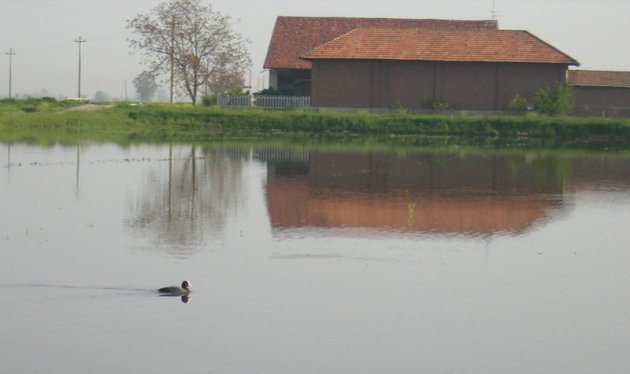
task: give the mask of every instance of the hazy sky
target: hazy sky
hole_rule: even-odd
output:
[[[80,36],[88,41],[82,45],[82,93],[91,98],[99,89],[113,97],[125,97],[125,81],[129,98],[136,96],[132,81],[144,69],[137,56],[131,55],[127,40],[130,35],[125,28],[127,20],[139,13],[145,13],[163,1],[153,0],[0,0],[0,97],[8,96],[9,61],[8,50],[13,47],[13,94],[33,94],[46,89],[50,95],[73,97],[77,95],[78,66],[78,44],[73,41]],[[582,69],[615,70],[630,70],[630,0],[495,0],[495,8],[500,28],[527,30],[579,61]],[[493,0],[410,0],[400,1],[368,0],[358,1],[318,0],[265,1],[257,0],[217,0],[210,2],[215,10],[232,17],[235,22],[234,28],[250,41],[249,49],[253,64],[251,79],[255,90],[263,83],[262,66],[275,20],[278,15],[297,16],[335,16],[463,19],[491,19]]]

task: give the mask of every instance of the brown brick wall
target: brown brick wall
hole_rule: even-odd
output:
[[[558,84],[566,82],[566,74],[567,66],[561,65],[539,64],[501,64],[499,69],[498,80],[498,106],[500,110],[508,110],[510,102],[517,94],[531,101],[534,97],[536,92],[541,88],[546,88],[555,86]]]
[[[460,63],[436,63],[437,70],[436,79],[436,98],[447,101],[452,107],[458,109],[481,110],[497,110],[496,103],[496,64]]]
[[[576,102],[574,114],[586,116],[630,117],[630,88],[593,87],[575,87],[574,91]]]
[[[414,107],[422,104],[422,99],[433,96],[434,85],[433,78],[433,64],[424,64],[404,63],[400,62],[395,64],[391,64],[391,72],[389,84],[390,104],[399,104],[406,107]]]
[[[434,98],[448,101],[454,108],[468,110],[506,110],[510,102],[516,94],[532,99],[536,90],[542,87],[552,86],[565,81],[566,66],[549,64],[515,64],[424,62],[388,61],[355,61],[317,60],[313,62],[312,77],[312,107],[365,108],[394,108],[403,107],[416,109],[426,107],[427,100]]]
[[[372,99],[372,62],[365,62],[361,61],[353,62],[342,61],[331,64],[324,61],[315,63],[319,67],[312,69],[311,96],[311,106],[316,107],[346,107],[353,108],[370,107]]]

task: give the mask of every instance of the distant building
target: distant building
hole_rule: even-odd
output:
[[[575,113],[579,115],[596,116],[625,117],[630,117],[630,72],[610,71],[574,70],[570,70],[568,74],[569,83],[573,85],[576,99]]]

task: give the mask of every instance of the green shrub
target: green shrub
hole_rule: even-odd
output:
[[[271,87],[262,90],[254,94],[261,95],[283,96],[294,96],[296,95],[296,91],[295,89],[291,87],[282,86],[277,88]]]
[[[217,95],[213,94],[207,94],[209,95],[204,95],[202,99],[202,105],[205,106],[213,106],[217,105]]]
[[[51,102],[49,101],[43,100],[37,104],[36,109],[37,112],[49,112],[51,109]]]
[[[508,107],[510,111],[516,112],[521,114],[525,113],[529,110],[530,104],[526,99],[517,94],[510,102]]]
[[[450,108],[450,104],[446,101],[441,99],[433,98],[431,98],[426,101],[426,105],[431,109],[436,110],[447,110]]]
[[[537,91],[534,100],[534,108],[539,113],[553,116],[569,114],[573,109],[575,105],[575,99],[572,86],[564,84],[561,84],[557,86],[549,88],[542,88]]]
[[[393,113],[396,114],[401,115],[405,115],[412,114],[412,110],[409,108],[401,106],[400,106],[394,110]]]

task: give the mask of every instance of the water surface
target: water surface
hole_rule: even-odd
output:
[[[403,154],[344,150],[237,148],[183,144],[118,146],[113,144],[44,147],[21,144],[0,144],[0,290],[6,295],[0,301],[0,360],[4,371],[14,373],[86,372],[373,373],[558,373],[629,372],[630,327],[628,221],[630,210],[630,159],[614,154],[579,154],[421,149]],[[156,288],[180,283],[184,278],[192,282],[194,291],[189,302],[157,295]]]

